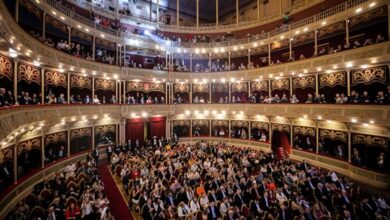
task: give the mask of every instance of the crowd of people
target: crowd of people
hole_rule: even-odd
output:
[[[152,96],[147,94],[143,94],[137,93],[135,96],[128,94],[124,96],[124,104],[166,104],[165,97],[164,95],[160,96],[161,97],[156,96]]]
[[[294,162],[287,158],[278,161],[274,154],[261,152],[248,148],[229,146],[223,143],[215,144],[200,142],[194,145],[188,144],[160,146],[155,145],[114,152],[111,157],[112,168],[120,176],[123,186],[129,197],[129,208],[138,212],[142,219],[222,219],[226,220],[245,219],[374,219],[388,219],[390,208],[387,199],[382,195],[372,196],[365,193],[353,182],[348,178],[331,171],[312,166],[305,162]]]
[[[86,219],[93,220],[114,220],[109,207],[110,202],[107,198],[106,194],[104,190],[104,185],[100,177],[97,167],[96,157],[91,153],[85,160],[67,165],[64,169],[57,171],[53,177],[46,179],[34,186],[32,193],[27,196],[23,199],[11,210],[6,219],[9,220],[39,219],[56,220]]]

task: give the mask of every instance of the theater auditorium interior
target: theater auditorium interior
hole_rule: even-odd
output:
[[[273,220],[390,220],[390,0],[0,0],[0,220]]]

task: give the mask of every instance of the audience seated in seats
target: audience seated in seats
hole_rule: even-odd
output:
[[[95,159],[89,154],[86,160],[70,164],[61,170],[57,171],[53,177],[49,179],[45,179],[40,183],[34,186],[33,192],[20,201],[10,212],[7,219],[46,219],[50,220],[59,219],[96,219],[112,220],[114,219],[108,207],[109,203],[104,190],[104,185],[100,178],[96,165]]]
[[[381,196],[375,197],[362,192],[358,185],[347,178],[334,172],[311,166],[306,161],[300,162],[293,162],[288,157],[278,161],[274,154],[270,154],[248,148],[229,146],[223,143],[213,144],[202,141],[194,145],[190,144],[173,145],[157,147],[146,145],[139,148],[126,148],[122,147],[122,151],[113,153],[111,157],[112,167],[122,167],[121,171],[117,173],[121,178],[125,191],[130,196],[129,203],[130,208],[138,213],[144,219],[255,219],[259,218],[266,219],[346,219],[350,216],[360,219],[385,219],[389,218],[389,210],[388,201]]]

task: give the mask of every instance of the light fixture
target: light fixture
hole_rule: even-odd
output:
[[[349,68],[353,67],[353,64],[350,62],[346,64],[346,67]]]
[[[358,13],[362,11],[362,8],[361,7],[356,9],[356,13]]]
[[[374,124],[376,122],[374,120],[370,120],[369,122],[370,124]]]
[[[352,118],[351,121],[352,123],[356,123],[357,121],[357,119],[356,118]]]
[[[322,120],[322,116],[318,116],[317,118],[318,120]]]
[[[190,111],[188,110],[186,110],[185,113],[187,116],[190,115]]]
[[[33,64],[34,66],[39,67],[41,64],[39,61],[35,60],[34,59]]]
[[[376,2],[372,2],[369,6],[370,7],[374,7],[376,4]]]
[[[142,117],[147,117],[147,112],[143,112],[142,115]]]
[[[320,24],[323,26],[327,24],[326,23],[328,22],[324,21]]]
[[[54,11],[52,11],[53,16],[54,15],[56,15],[58,14]]]
[[[363,123],[363,126],[367,127],[369,125],[367,123]]]
[[[9,48],[8,53],[11,58],[16,58],[18,55],[18,53],[14,50],[11,48]]]
[[[254,44],[253,42],[253,46],[256,47],[258,47],[256,46],[258,45],[256,41]]]
[[[106,36],[103,34],[101,34],[101,37],[104,38]]]
[[[366,64],[362,65],[361,64],[361,68],[365,68],[364,69],[368,68],[368,65]]]
[[[60,20],[65,20],[65,17],[63,16],[59,17],[62,19]]]

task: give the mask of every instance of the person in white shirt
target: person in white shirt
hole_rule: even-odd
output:
[[[183,202],[181,202],[178,207],[177,210],[179,218],[183,219],[185,218],[189,215],[191,211],[189,207]]]
[[[192,198],[189,203],[190,207],[191,213],[195,214],[196,213],[200,210],[200,206],[199,202],[196,201],[195,198]]]

